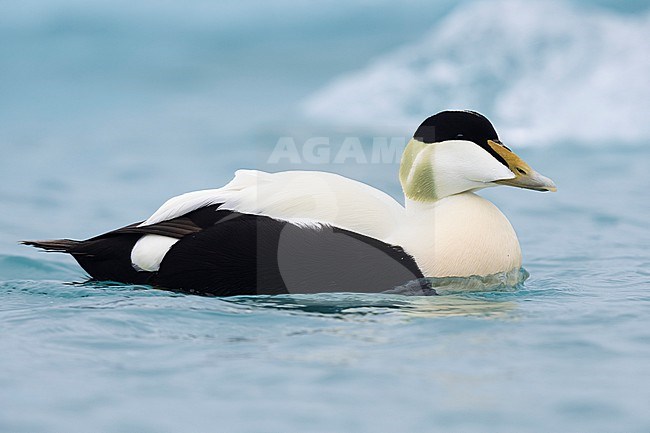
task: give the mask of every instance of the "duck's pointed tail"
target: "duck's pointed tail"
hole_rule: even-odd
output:
[[[48,252],[70,253],[86,272],[95,280],[110,281],[139,284],[147,284],[151,275],[151,272],[139,272],[131,265],[130,253],[140,234],[127,234],[104,237],[100,237],[81,241],[67,239],[28,241],[20,241],[21,244],[35,247]]]
[[[75,249],[82,241],[78,241],[67,239],[60,239],[58,240],[30,241],[21,241],[20,243],[24,245],[31,246],[41,249],[45,251],[52,252],[72,253]]]

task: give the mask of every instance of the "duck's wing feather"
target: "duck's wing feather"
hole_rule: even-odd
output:
[[[385,239],[396,226],[404,211],[403,207],[391,197],[383,192],[363,183],[332,173],[312,171],[290,171],[275,173],[269,173],[253,170],[238,170],[235,175],[234,179],[222,188],[192,192],[174,197],[162,205],[154,214],[140,225],[146,226],[177,218],[197,209],[220,203],[220,208],[249,214],[269,216],[276,219],[298,222],[308,220],[330,224],[380,239]]]
[[[363,235],[327,225],[302,225],[258,215],[245,214],[224,210],[216,210],[219,221],[210,227],[182,238],[169,249],[152,280],[153,284],[186,292],[224,296],[239,295],[339,292],[383,292],[416,280],[422,285],[422,294],[435,294],[422,280],[423,275],[412,257],[401,248]]]
[[[144,225],[143,222],[135,223],[98,236],[103,237],[116,234],[127,234],[156,235],[179,239],[187,235],[198,232],[214,224],[219,219],[214,212],[222,205],[220,203],[212,205],[208,205],[189,212],[182,216],[148,225]]]

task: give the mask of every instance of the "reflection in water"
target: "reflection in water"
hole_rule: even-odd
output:
[[[386,293],[376,294],[332,293],[265,296],[247,296],[224,298],[224,301],[256,308],[267,308],[337,316],[343,319],[362,316],[392,314],[415,317],[484,316],[502,316],[516,307],[515,302],[503,299],[503,295],[510,293],[520,287],[530,274],[522,268],[513,272],[493,275],[487,277],[451,278],[437,278],[429,279],[431,285],[440,296],[422,296],[422,292],[412,292],[412,286],[406,285]]]
[[[364,316],[394,314],[410,317],[486,316],[501,316],[514,309],[516,303],[509,300],[501,300],[495,297],[485,298],[469,297],[462,295],[404,297],[399,295],[371,294],[342,294],[256,296],[225,298],[225,301],[257,308],[267,308],[325,315],[346,319]]]
[[[488,317],[502,317],[512,310],[516,307],[516,303],[508,300],[490,299],[470,298],[460,295],[448,295],[429,300],[432,302],[415,302],[404,311],[408,316],[429,317],[477,316]]]

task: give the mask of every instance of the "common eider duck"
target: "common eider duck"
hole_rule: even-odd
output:
[[[149,285],[184,292],[218,296],[331,292],[383,292],[416,282],[424,292],[436,293],[423,282],[432,277],[457,277],[486,276],[520,269],[522,262],[520,246],[512,225],[495,205],[474,192],[482,188],[505,185],[540,191],[556,191],[554,183],[534,170],[500,141],[494,127],[486,117],[474,111],[443,111],[428,118],[420,125],[404,150],[398,175],[406,198],[404,207],[385,193],[366,184],[331,173],[314,171],[291,171],[272,173],[253,170],[238,170],[231,182],[220,188],[187,193],[170,199],[145,221],[129,225],[86,240],[26,241],[22,243],[46,250],[71,254],[92,279]]]

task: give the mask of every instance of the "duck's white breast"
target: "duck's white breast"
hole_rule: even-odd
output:
[[[473,193],[468,192],[447,197],[432,203],[423,204],[412,202],[407,204],[407,220],[388,241],[400,245],[415,258],[425,276],[432,277],[487,275],[509,271],[521,267],[521,251],[515,231],[509,221],[493,203]]]

